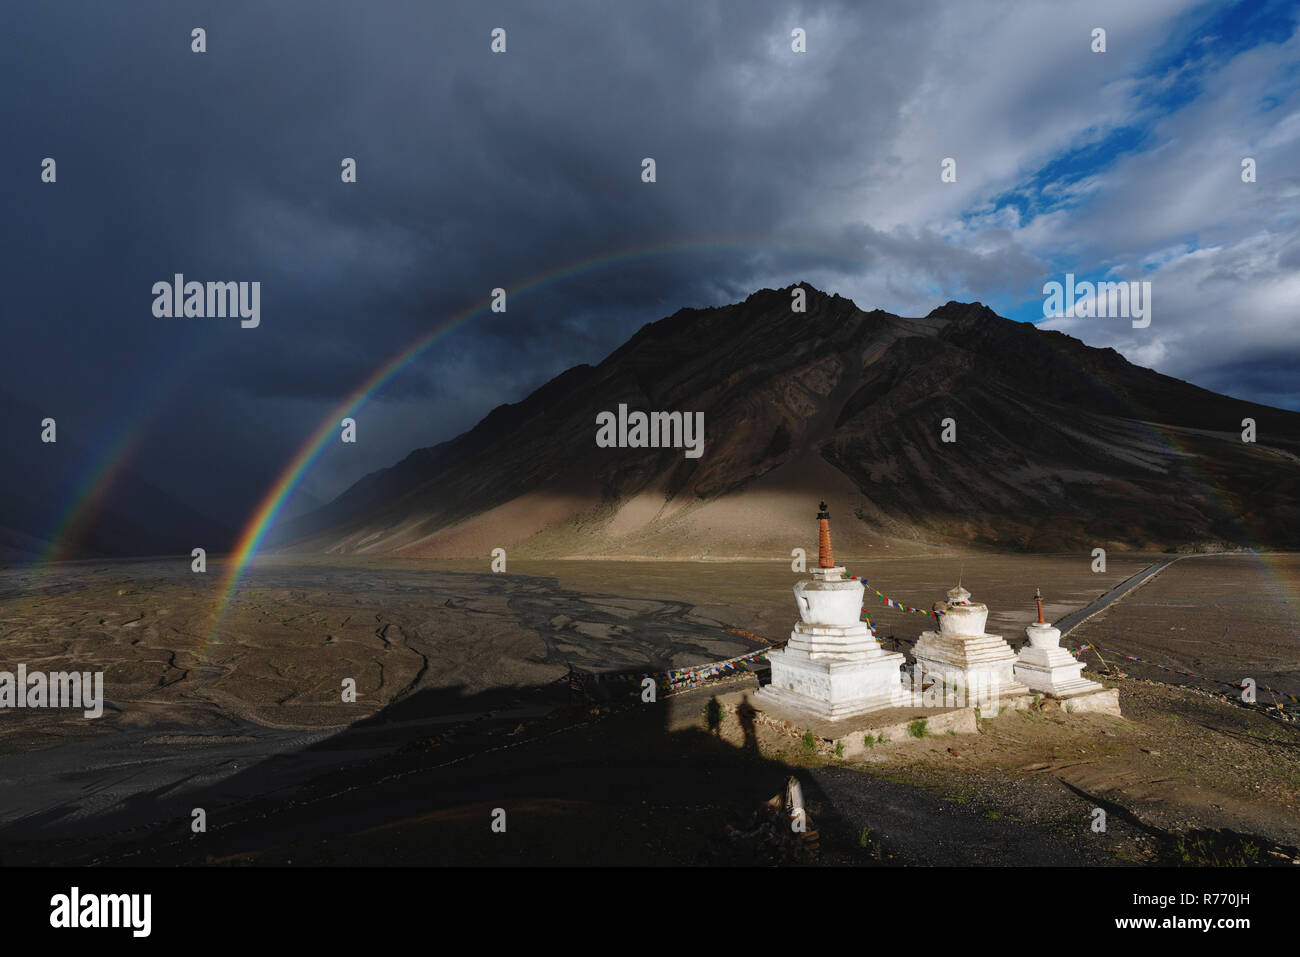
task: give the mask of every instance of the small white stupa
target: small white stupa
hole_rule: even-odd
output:
[[[901,669],[905,661],[903,654],[884,651],[862,618],[864,586],[860,580],[845,578],[845,568],[833,564],[827,506],[822,501],[819,513],[819,566],[812,571],[813,581],[800,581],[793,587],[800,617],[785,648],[768,653],[772,682],[755,693],[756,702],[782,706],[832,721],[911,702],[911,695],[902,688]]]
[[[1030,643],[1021,649],[1015,665],[1015,676],[1033,691],[1046,693],[1059,698],[1088,694],[1105,690],[1100,683],[1082,679],[1081,673],[1085,666],[1068,651],[1059,646],[1061,635],[1059,630],[1044,621],[1041,594],[1036,588],[1035,598],[1037,606],[1038,620],[1025,628]]]
[[[971,601],[971,594],[959,584],[947,592],[947,600],[933,605],[940,631],[924,631],[912,651],[924,681],[932,678],[962,689],[964,693],[985,700],[1028,693],[1028,688],[1017,679],[1015,674],[1016,654],[1001,636],[984,632],[989,610],[985,604]]]

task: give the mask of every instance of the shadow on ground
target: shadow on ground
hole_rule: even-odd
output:
[[[206,783],[193,779],[136,794],[101,815],[79,816],[54,808],[0,830],[0,861],[6,864],[137,864],[516,865],[817,863],[826,859],[818,843],[831,830],[836,848],[853,846],[808,771],[761,757],[754,739],[738,749],[707,730],[701,718],[712,692],[699,690],[642,704],[638,686],[617,683],[581,691],[560,685],[466,696],[458,688],[421,691],[323,740]],[[798,835],[781,809],[764,803],[784,791],[790,774],[799,777],[810,814],[807,832]],[[206,833],[193,833],[191,825],[196,807],[206,812]],[[836,863],[872,859],[861,850],[831,856]],[[448,724],[445,717],[487,714],[491,716]],[[550,713],[519,720],[528,709]]]
[[[1116,863],[1093,841],[1062,835],[1051,828],[989,815],[906,782],[800,754],[797,738],[776,760],[760,753],[755,713],[746,699],[733,718],[740,730],[731,743],[710,729],[723,718],[715,695],[753,686],[753,676],[642,702],[636,683],[560,684],[468,695],[460,689],[422,690],[343,730],[244,767],[216,755],[188,779],[140,791],[99,813],[66,804],[36,812],[0,830],[0,863],[7,865],[764,865],[776,864],[1063,865]],[[1270,864],[1269,846],[1248,835],[1158,832],[1136,821],[1159,844],[1159,864]],[[798,780],[808,812],[806,831],[794,830],[782,800],[791,776]],[[159,752],[128,743],[113,770],[128,776]],[[1081,817],[1105,800],[1073,789]],[[192,831],[195,808],[205,811],[207,831]],[[1109,807],[1118,827],[1126,821],[1122,808]],[[78,784],[77,769],[68,768],[65,783]]]

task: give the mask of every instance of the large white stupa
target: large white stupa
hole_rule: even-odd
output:
[[[931,678],[962,689],[963,694],[985,700],[1028,693],[1028,689],[1015,675],[1016,654],[1002,637],[984,632],[988,614],[987,605],[971,601],[971,593],[959,585],[947,592],[947,600],[934,605],[939,631],[923,631],[912,652],[925,681]]]
[[[772,682],[758,691],[755,700],[802,711],[824,719],[837,720],[911,702],[911,694],[904,691],[901,678],[904,655],[884,650],[862,618],[864,586],[861,581],[846,578],[846,569],[833,563],[827,506],[822,501],[819,513],[819,566],[812,571],[813,580],[800,581],[793,587],[800,617],[785,648],[768,653]]]

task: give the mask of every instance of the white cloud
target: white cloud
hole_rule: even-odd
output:
[[[839,285],[866,307],[925,311],[949,297],[980,298],[1008,309],[1040,295],[1042,280],[1065,273],[1153,282],[1154,316],[1148,330],[1113,321],[1083,320],[1051,324],[1096,346],[1114,346],[1134,361],[1180,376],[1266,354],[1295,354],[1300,289],[1295,224],[1300,215],[1300,170],[1293,147],[1300,136],[1300,90],[1293,67],[1300,59],[1300,33],[1227,56],[1213,37],[1200,37],[1195,57],[1158,75],[1146,76],[1157,44],[1193,22],[1184,15],[1205,10],[1195,3],[1005,4],[992,13],[986,5],[949,6],[931,31],[893,63],[909,92],[889,122],[859,139],[860,152],[829,166],[853,163],[870,172],[814,203],[810,218],[872,264],[867,276],[843,276]],[[1035,177],[1052,163],[1129,126],[1147,131],[1137,150],[1104,159],[1098,167],[1059,174],[1036,190]],[[1086,45],[1091,26],[1107,28],[1109,53],[1092,55]],[[939,182],[940,159],[957,158],[957,184]],[[1258,161],[1258,183],[1241,182],[1241,159],[1249,155]],[[995,200],[1017,192],[1032,200],[1027,214]]]

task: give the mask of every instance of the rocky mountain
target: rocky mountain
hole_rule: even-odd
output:
[[[957,544],[1015,550],[1212,547],[1220,544],[1300,547],[1300,415],[1225,397],[1130,363],[1114,350],[1092,348],[1065,334],[1003,319],[981,304],[951,302],[918,319],[862,309],[805,285],[807,312],[791,312],[792,289],[764,289],[729,307],[683,310],[643,328],[601,364],[572,367],[519,403],[498,407],[469,432],[365,477],[332,503],[282,526],[275,541],[286,550],[426,556],[485,556],[496,546],[516,556],[779,557],[805,541],[819,498],[832,502],[837,544],[846,549]],[[621,403],[630,411],[704,413],[704,447],[697,459],[678,448],[606,448],[596,444],[598,414],[617,413]],[[1241,421],[1249,416],[1257,422],[1258,442],[1243,443]],[[956,441],[942,441],[945,419],[953,419]]]

